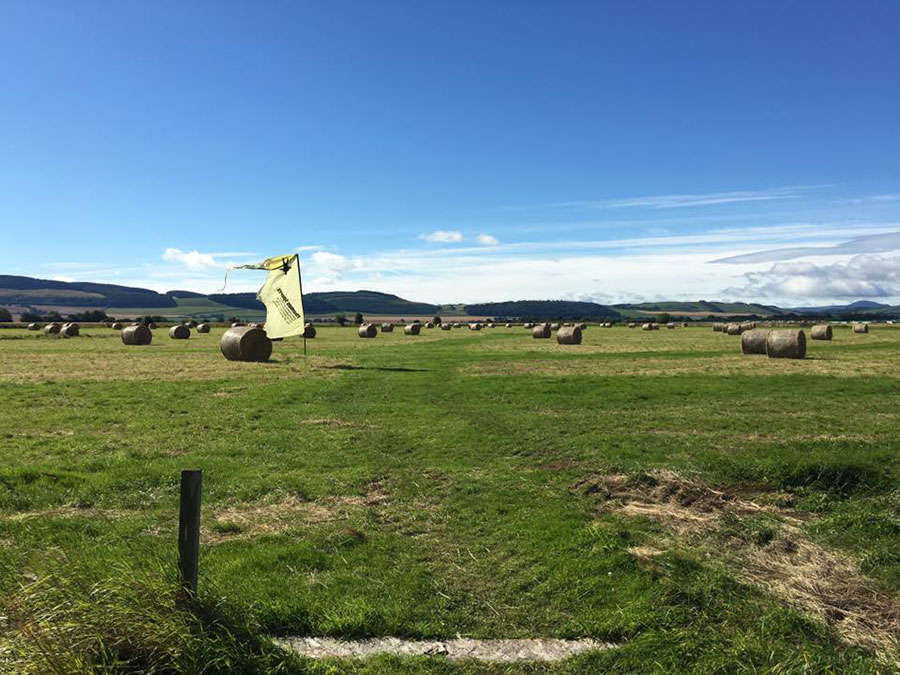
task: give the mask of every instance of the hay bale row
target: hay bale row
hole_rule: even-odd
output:
[[[360,338],[375,338],[377,335],[377,328],[374,324],[364,323],[359,326],[358,330],[358,334]]]
[[[149,345],[152,340],[152,332],[145,326],[140,324],[136,324],[124,328],[121,335],[123,343],[127,345]]]
[[[223,335],[220,342],[220,350],[226,359],[233,361],[260,362],[268,360],[272,352],[272,342],[262,328],[247,326],[239,326],[228,329]]]
[[[805,358],[806,352],[806,338],[805,333],[801,330],[773,330],[768,332],[766,340],[766,353],[769,358],[788,358],[801,359]]]
[[[825,340],[829,341],[832,340],[833,334],[832,326],[828,324],[813,325],[810,331],[810,338],[813,340]]]
[[[576,326],[568,326],[560,328],[557,332],[557,343],[567,345],[577,345],[582,343],[582,332],[580,327]]]
[[[762,330],[750,330],[741,334],[741,348],[742,354],[759,354],[763,355],[767,353],[766,348],[768,331]]]
[[[545,339],[551,337],[551,329],[550,324],[544,323],[535,325],[532,329],[532,334],[533,338],[538,339]]]
[[[168,332],[170,339],[189,339],[191,334],[191,330],[188,326],[183,324],[179,324],[171,327]]]

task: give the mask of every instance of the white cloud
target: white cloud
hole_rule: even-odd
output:
[[[747,272],[743,275],[746,282],[744,286],[727,289],[727,293],[742,297],[806,299],[818,300],[871,297],[886,298],[900,295],[900,258],[867,254],[854,256],[848,261],[829,264],[816,264],[812,262],[783,262],[772,265],[768,270]]]
[[[459,243],[463,241],[463,236],[461,232],[457,231],[450,231],[438,230],[433,232],[420,234],[419,238],[432,243]]]
[[[180,263],[194,270],[213,267],[217,267],[217,262],[212,254],[201,253],[197,250],[191,251],[183,251],[177,248],[167,248],[161,258],[168,262]]]
[[[76,281],[76,279],[72,277],[61,275],[56,275],[51,278],[55,281],[66,282],[72,283]]]
[[[299,246],[294,249],[298,252],[316,251],[324,248],[324,246],[322,245],[306,245],[302,246]]]
[[[500,244],[499,240],[490,234],[483,233],[476,236],[476,240],[478,244],[485,246],[496,246]]]
[[[358,262],[341,255],[323,251],[316,251],[312,256],[313,262],[317,265],[328,270],[337,271],[348,270],[358,266]]]

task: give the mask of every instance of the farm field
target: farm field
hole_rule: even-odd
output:
[[[277,342],[270,363],[229,363],[218,351],[222,328],[186,341],[168,339],[161,327],[148,347],[125,347],[115,330],[87,327],[80,338],[61,340],[13,328],[0,333],[0,672],[81,672],[105,665],[113,672],[458,673],[897,672],[900,623],[900,439],[900,330],[878,325],[865,335],[837,326],[833,342],[810,341],[805,361],[740,355],[740,338],[713,332],[708,326],[652,331],[590,327],[577,347],[534,338],[523,328],[379,333],[375,340],[358,339],[355,327],[317,327],[317,339]],[[311,660],[281,652],[268,636],[348,637],[594,638],[617,646],[554,663],[496,664],[448,661],[442,657],[379,657],[363,661]],[[199,606],[187,608],[174,591],[179,473],[184,468],[204,469]]]

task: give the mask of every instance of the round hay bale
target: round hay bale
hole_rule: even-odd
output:
[[[581,323],[577,326],[583,331],[584,331],[588,328],[588,324],[586,323]]]
[[[741,334],[745,331],[752,330],[756,328],[756,324],[751,322],[749,323],[741,323],[740,326]]]
[[[48,323],[44,328],[44,334],[49,336],[50,335],[58,335],[62,327],[62,325],[58,323]]]
[[[415,336],[420,334],[421,324],[415,323],[406,325],[404,329],[404,334],[407,335]]]
[[[557,337],[557,343],[563,345],[577,345],[582,343],[582,332],[579,326],[564,326],[558,330],[556,337]]]
[[[375,338],[377,335],[377,327],[373,324],[364,323],[358,327],[358,334],[360,338]]]
[[[810,334],[810,338],[813,340],[832,340],[833,334],[832,326],[829,324],[819,324],[811,327]]]
[[[453,325],[454,328],[459,328],[461,327],[461,323],[460,322],[457,322],[453,323]]]
[[[190,328],[186,325],[176,325],[169,328],[168,334],[171,339],[186,339],[190,338],[191,332]]]
[[[394,326],[392,323],[382,323],[381,326],[381,331],[382,333],[386,333],[393,332]]]
[[[688,322],[682,322],[681,325],[681,327],[686,328],[690,325],[689,324]]]
[[[211,327],[209,323],[200,323],[197,327],[197,332],[199,333],[206,334],[210,333]]]
[[[73,337],[77,337],[80,332],[80,328],[79,324],[75,323],[66,323],[61,327],[60,331],[60,335],[66,338]]]
[[[311,323],[307,323],[304,327],[303,334],[302,332],[302,337],[308,339],[314,339],[316,336],[316,329]]]
[[[114,322],[110,327],[114,330],[122,330],[124,326],[121,322]]]
[[[494,328],[495,326],[495,324],[490,322],[486,324],[487,328]]]
[[[449,324],[441,324],[441,330],[447,331],[451,330],[451,325]]]
[[[672,330],[676,328],[676,325],[673,323],[669,323],[665,325],[668,330]]]
[[[805,333],[801,330],[773,330],[768,332],[766,342],[766,354],[771,358],[788,358],[801,359],[805,358],[806,352],[806,338]]]
[[[853,332],[856,333],[864,334],[869,332],[869,328],[868,324],[861,323],[853,324]]]
[[[126,327],[122,332],[122,340],[125,345],[149,345],[152,340],[152,332],[145,326],[140,324],[137,324]]]
[[[714,323],[712,327],[714,332],[725,332],[725,325],[724,323],[720,323],[716,322],[718,323]]]
[[[28,324],[27,329],[30,331],[35,331],[40,330],[40,327],[38,323],[34,322]]]
[[[767,350],[766,346],[768,331],[762,330],[750,330],[741,334],[741,348],[742,354],[766,354]]]
[[[470,323],[469,325],[468,323],[469,330],[474,331],[479,331],[483,328],[482,327],[480,323]]]
[[[153,330],[157,329],[157,324],[154,322],[150,322],[146,325],[149,329]]]
[[[523,324],[523,328],[527,330],[530,330],[534,328],[535,324],[530,322],[528,322]]]
[[[741,324],[735,323],[728,323],[725,328],[725,333],[728,335],[739,335],[743,332]]]
[[[533,338],[538,339],[545,339],[551,337],[551,330],[549,324],[544,323],[535,325],[532,329],[532,334]]]
[[[658,330],[659,326],[657,324],[650,322],[652,323],[644,323],[642,326],[642,330],[649,331],[654,330]]]
[[[634,322],[629,322],[627,325],[628,328],[634,328],[638,325]]]
[[[186,323],[187,327],[191,329],[195,329],[197,326],[197,321],[193,320],[191,320]],[[154,328],[155,328],[155,324],[153,324],[149,327]]]
[[[263,329],[247,326],[238,326],[227,330],[223,335],[220,342],[220,349],[225,358],[232,361],[262,362],[268,360],[272,352],[272,342],[268,337]]]
[[[434,324],[431,322],[426,322],[425,324],[425,328],[428,329],[432,329],[434,328]]]
[[[561,326],[560,325],[559,323],[553,323],[551,324],[550,325],[550,329],[551,331],[555,331],[559,330]]]
[[[233,322],[231,325],[232,328],[245,326],[245,324],[241,322]]]

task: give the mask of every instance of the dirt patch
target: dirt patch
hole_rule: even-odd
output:
[[[603,509],[631,516],[647,517],[667,525],[694,543],[715,543],[710,548],[714,555],[724,556],[734,567],[738,577],[778,597],[788,604],[813,615],[830,626],[846,641],[872,650],[896,664],[900,653],[900,600],[880,590],[874,582],[862,575],[854,561],[822,547],[810,540],[801,527],[808,517],[789,508],[755,502],[748,496],[713,489],[700,482],[665,471],[655,471],[641,476],[607,475],[592,477],[573,486],[574,491],[598,499]],[[649,558],[635,551],[633,555]]]
[[[375,507],[387,503],[387,497],[380,483],[372,482],[364,495],[329,496],[314,500],[307,500],[293,494],[283,496],[279,499],[236,504],[218,510],[214,513],[211,526],[204,529],[201,534],[203,543],[213,545],[225,542],[280,533],[294,528],[348,520],[361,509]]]
[[[506,663],[521,662],[546,662],[559,661],[574,655],[590,651],[607,650],[618,646],[590,639],[572,640],[544,639],[482,640],[462,638],[447,640],[406,640],[392,637],[345,641],[331,638],[298,637],[294,638],[278,638],[274,641],[282,647],[306,657],[357,659],[386,654],[401,656],[441,656],[454,661],[464,661],[468,660]]]

